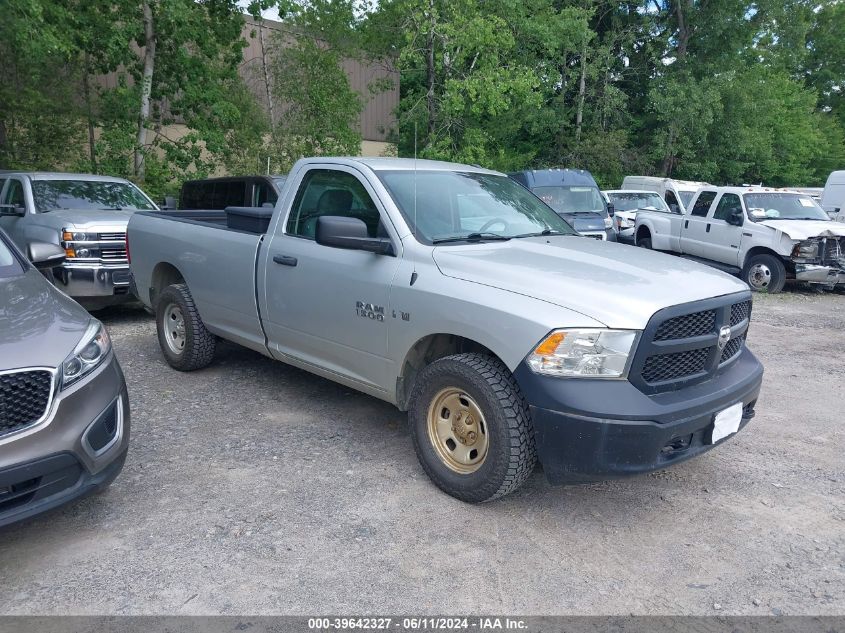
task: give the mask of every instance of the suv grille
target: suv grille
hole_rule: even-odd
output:
[[[742,296],[732,295],[668,308],[660,311],[654,315],[644,331],[629,373],[629,380],[645,393],[655,393],[679,388],[684,385],[705,380],[713,376],[722,365],[736,359],[743,348],[751,315],[751,300]],[[719,330],[730,326],[731,336],[723,348],[719,348]]]
[[[48,409],[52,392],[53,376],[51,372],[42,370],[12,372],[0,375],[0,436],[21,430],[36,423],[44,416]]]

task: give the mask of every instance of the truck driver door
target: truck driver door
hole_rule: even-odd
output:
[[[284,360],[286,356],[325,368],[371,388],[383,389],[390,364],[387,357],[390,287],[400,261],[399,257],[319,245],[315,240],[317,219],[321,216],[341,216],[359,218],[365,222],[370,236],[387,236],[391,238],[396,254],[400,253],[401,245],[375,193],[362,177],[352,167],[311,165],[299,174],[292,190],[296,192],[291,204],[288,197],[280,203],[290,208],[287,218],[281,216],[259,265],[259,270],[264,270],[262,316],[270,350]]]

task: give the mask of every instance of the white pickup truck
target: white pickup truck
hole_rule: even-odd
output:
[[[787,278],[830,287],[845,283],[845,223],[833,222],[810,196],[794,190],[757,187],[720,187],[708,186],[700,189],[683,213],[642,210],[637,213],[635,229],[636,244],[642,247],[679,254],[711,265],[726,271],[740,274],[753,290],[775,293],[782,290]]]

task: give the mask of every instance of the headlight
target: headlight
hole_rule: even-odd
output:
[[[816,241],[811,241],[807,241],[801,242],[795,245],[792,252],[792,257],[797,260],[814,260],[818,258],[819,250],[819,243]]]
[[[560,330],[553,331],[527,356],[528,365],[535,373],[559,377],[611,377],[616,378],[624,376],[627,369],[628,359],[633,348],[638,332],[630,330],[586,329]]]
[[[616,216],[617,224],[618,229],[624,229],[631,228],[635,225],[628,219],[620,216]]]
[[[99,365],[107,355],[112,346],[106,329],[101,322],[94,319],[75,349],[62,363],[62,388],[67,387],[89,373]]]
[[[62,235],[62,241],[69,242],[74,242],[97,241],[97,235],[83,232],[73,232],[63,228]]]
[[[604,219],[604,223],[605,229],[609,229],[612,228],[612,221],[610,217],[605,217]]]

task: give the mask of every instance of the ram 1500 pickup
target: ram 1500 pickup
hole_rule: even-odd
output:
[[[169,365],[180,370],[197,370],[212,362],[218,336],[372,395],[407,411],[413,443],[421,464],[436,485],[457,498],[475,503],[495,499],[515,489],[530,475],[538,457],[552,483],[587,481],[659,469],[705,452],[742,428],[752,418],[762,379],[763,368],[745,344],[751,313],[751,294],[746,284],[717,270],[682,259],[581,236],[539,198],[503,174],[465,165],[415,160],[319,158],[298,161],[288,178],[275,208],[230,208],[225,211],[141,212],[131,217],[127,236],[133,279],[140,300],[155,310],[160,347]]]
[[[697,192],[686,211],[679,214],[657,210],[642,210],[637,213],[635,231],[637,245],[682,255],[739,275],[754,291],[780,292],[788,278],[829,287],[845,283],[845,224],[832,221],[810,195],[793,190],[756,187],[718,187],[706,186]]]
[[[90,310],[135,299],[129,292],[129,269],[125,249],[125,229],[131,214],[137,210],[158,210],[155,204],[137,187],[127,180],[105,176],[80,174],[28,172],[0,173],[0,226],[24,253],[28,253],[32,244],[51,243],[65,249],[66,257],[64,264],[42,271],[55,286]]]

